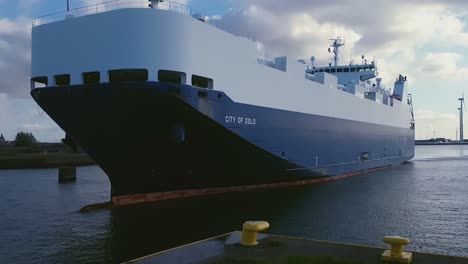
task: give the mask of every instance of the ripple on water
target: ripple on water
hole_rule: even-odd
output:
[[[266,219],[272,224],[269,232],[280,234],[377,246],[386,246],[381,242],[382,236],[395,234],[412,238],[410,249],[426,252],[468,256],[468,177],[467,146],[418,146],[416,158],[407,164],[383,171],[319,185],[284,189],[219,195],[164,202],[85,214],[77,212],[82,206],[107,200],[109,196],[109,183],[104,173],[96,166],[78,168],[78,180],[74,184],[58,185],[56,169],[34,170],[16,170],[0,171],[0,236],[4,242],[0,248],[0,263],[40,263],[117,262],[233,230],[239,230],[242,222],[248,219]],[[175,228],[180,231],[172,235]]]

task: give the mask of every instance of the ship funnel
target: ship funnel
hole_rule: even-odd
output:
[[[402,97],[403,99],[407,94],[407,92],[405,88],[406,84],[407,78],[406,76],[399,75],[399,76],[396,80],[394,87],[393,98],[397,100],[402,101]]]
[[[377,85],[377,89],[380,89],[381,88],[381,84],[382,78],[376,78]]]

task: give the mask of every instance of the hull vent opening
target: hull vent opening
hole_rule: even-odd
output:
[[[46,87],[48,84],[48,77],[46,76],[38,76],[40,77],[35,77],[31,78],[31,89],[33,89],[42,87]]]
[[[116,70],[109,70],[108,72],[109,78],[109,82],[116,82],[137,81],[148,81],[148,70],[144,69],[120,69]]]
[[[158,73],[158,80],[161,82],[173,83],[180,84],[186,84],[186,74],[182,72],[165,70],[159,70]]]
[[[70,74],[62,74],[60,75],[55,75],[54,77],[55,81],[55,85],[58,86],[63,86],[70,85]]]
[[[211,89],[213,89],[213,79],[197,75],[192,75],[192,85],[195,87]]]
[[[84,72],[82,75],[82,80],[83,84],[96,84],[100,83],[100,72],[96,71],[94,72]]]

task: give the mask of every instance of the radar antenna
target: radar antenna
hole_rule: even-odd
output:
[[[345,44],[345,40],[340,37],[335,38],[337,39],[330,39],[331,43],[330,42],[330,46],[328,50],[329,52],[333,51],[334,55],[334,66],[337,66],[339,58],[338,59],[339,52],[339,48]],[[333,48],[333,50],[329,49],[332,48]]]
[[[313,56],[310,58],[311,66],[312,69],[315,68],[315,60],[316,60],[315,56]]]

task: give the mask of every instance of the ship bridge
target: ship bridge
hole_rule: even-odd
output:
[[[329,52],[334,54],[333,61],[333,66],[330,62],[328,66],[322,67],[314,67],[315,57],[312,56],[311,59],[312,69],[307,69],[306,73],[314,75],[323,72],[331,74],[336,76],[339,84],[345,86],[349,83],[353,83],[358,84],[365,81],[369,80],[378,76],[377,66],[374,60],[369,65],[364,55],[361,56],[362,60],[362,64],[356,64],[352,61],[347,65],[338,65],[339,59],[340,47],[345,45],[345,41],[340,37],[334,39],[330,39],[330,46],[328,50]]]
[[[348,82],[352,82],[359,83],[359,81],[366,81],[370,79],[374,78],[378,76],[377,68],[374,62],[370,64],[360,64],[352,65],[354,64],[336,66],[320,67],[314,67],[306,72],[310,74],[315,74],[321,72],[325,72],[337,76],[339,84],[344,85],[348,83]]]

